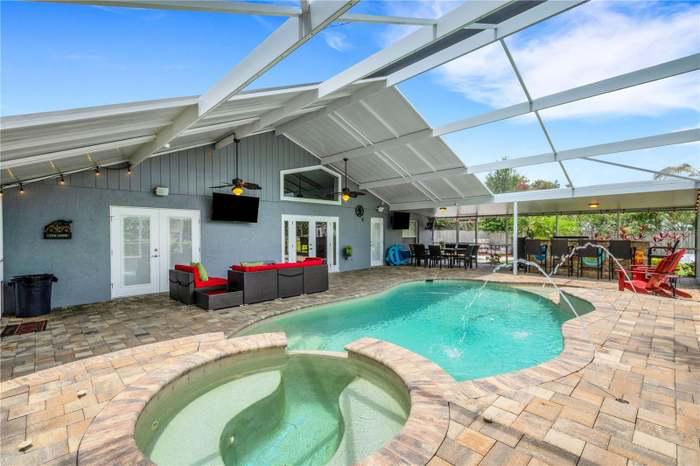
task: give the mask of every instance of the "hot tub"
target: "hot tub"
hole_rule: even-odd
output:
[[[159,465],[209,465],[354,464],[381,447],[400,431],[407,419],[410,406],[409,395],[405,385],[396,375],[382,367],[357,358],[348,358],[346,353],[294,352],[278,352],[271,354],[255,354],[226,358],[198,367],[167,385],[148,402],[136,422],[135,442],[147,458]]]

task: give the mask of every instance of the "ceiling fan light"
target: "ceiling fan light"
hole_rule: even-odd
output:
[[[349,193],[344,193],[346,192],[342,193],[341,197],[344,203],[349,201],[351,197]]]
[[[237,185],[233,187],[231,191],[234,195],[239,196],[243,194],[244,190],[242,186]]]

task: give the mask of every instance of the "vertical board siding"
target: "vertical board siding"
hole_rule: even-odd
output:
[[[217,150],[210,146],[195,148],[150,158],[132,170],[132,175],[128,176],[126,170],[103,168],[100,177],[95,176],[93,171],[80,172],[66,177],[67,184],[80,187],[115,190],[143,192],[150,192],[157,186],[169,187],[171,194],[200,195],[209,195],[212,190],[208,187],[230,182],[235,176],[235,145],[232,144],[224,148]],[[270,132],[246,138],[241,141],[239,151],[239,177],[259,184],[264,189],[259,194],[262,199],[268,201],[279,201],[279,170],[315,165],[320,162],[312,155],[283,136],[277,136]]]

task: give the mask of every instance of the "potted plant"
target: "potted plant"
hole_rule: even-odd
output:
[[[346,260],[350,258],[352,255],[352,246],[350,245],[346,245],[345,247],[344,245],[342,252],[343,256]]]

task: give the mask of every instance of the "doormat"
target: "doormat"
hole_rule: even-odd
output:
[[[40,332],[45,330],[47,325],[47,320],[40,320],[42,321],[26,322],[26,323],[7,325],[2,331],[0,337],[6,337],[16,335],[22,335],[31,333]]]

